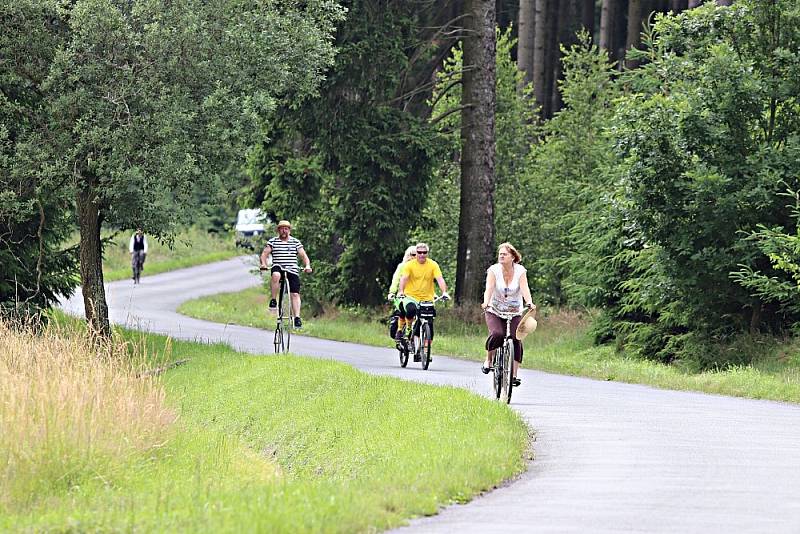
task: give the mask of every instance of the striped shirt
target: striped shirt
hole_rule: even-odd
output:
[[[288,240],[283,241],[278,237],[273,237],[269,239],[268,244],[271,248],[271,252],[273,265],[278,265],[288,272],[299,274],[299,266],[297,260],[297,254],[303,247],[302,243],[294,237],[289,236]]]

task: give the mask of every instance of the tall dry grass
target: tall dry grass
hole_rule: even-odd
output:
[[[24,507],[48,496],[72,491],[87,483],[98,483],[113,486],[115,477],[135,455],[159,446],[167,439],[176,415],[165,403],[165,392],[156,379],[138,376],[131,362],[129,346],[115,342],[100,350],[93,350],[85,334],[60,332],[51,330],[38,334],[16,331],[0,321],[0,507]]]

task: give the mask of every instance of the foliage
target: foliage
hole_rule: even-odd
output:
[[[792,216],[795,222],[796,233],[792,235],[784,233],[783,228],[779,227],[770,228],[762,224],[758,225],[757,230],[750,235],[749,239],[755,242],[759,249],[769,260],[772,268],[784,276],[769,276],[746,265],[731,275],[733,279],[759,298],[767,302],[777,303],[793,317],[800,317],[800,226],[796,223],[800,215],[800,192],[788,191],[786,195],[794,200],[792,207]],[[797,328],[797,322],[793,325]]]
[[[603,285],[604,274],[595,263],[592,251],[604,249],[617,249],[621,242],[608,235],[610,220],[596,216],[613,206],[608,168],[612,161],[611,142],[605,129],[614,112],[619,89],[615,82],[614,65],[609,61],[607,52],[592,44],[588,34],[580,33],[576,44],[565,50],[563,55],[564,79],[559,83],[564,106],[552,119],[543,125],[543,138],[534,146],[527,164],[525,181],[531,193],[534,214],[538,223],[535,232],[521,233],[527,235],[535,257],[528,279],[545,300],[561,304],[568,302],[593,306],[598,304],[598,288]]]
[[[595,254],[595,266],[614,275],[605,281],[602,301],[614,318],[614,333],[631,353],[666,361],[687,357],[694,358],[709,367],[731,363],[708,355],[712,346],[740,332],[782,328],[793,320],[778,306],[766,301],[730,276],[734,270],[781,277],[749,235],[759,228],[793,228],[795,223],[780,194],[787,184],[795,190],[800,172],[797,155],[800,86],[796,75],[800,57],[800,21],[797,8],[790,2],[761,3],[743,1],[728,9],[709,4],[676,17],[660,16],[644,39],[644,50],[632,55],[644,65],[622,77],[626,90],[608,127],[617,160],[610,168],[610,204],[584,227],[589,233],[593,224],[611,231],[600,240],[611,245]]]
[[[45,77],[44,64],[51,60],[59,39],[57,26],[45,24],[27,24],[25,20],[43,21],[48,10],[44,2],[4,2],[0,4],[0,16],[4,29],[0,36],[0,309],[0,314],[23,315],[51,305],[59,294],[70,295],[75,284],[76,257],[75,250],[60,250],[60,244],[70,232],[69,205],[58,190],[45,180],[50,165],[38,152],[37,145],[43,141],[37,130],[38,121],[36,110],[40,97],[32,87],[32,81]]]
[[[422,7],[414,2],[357,0],[347,2],[348,17],[337,33],[337,62],[320,89],[320,95],[297,106],[285,106],[264,134],[267,138],[251,155],[249,169],[252,181],[244,196],[261,203],[265,211],[298,223],[295,234],[304,244],[314,264],[315,274],[308,278],[307,295],[315,300],[373,304],[382,301],[397,262],[408,243],[408,232],[418,218],[432,173],[432,161],[439,145],[436,133],[426,125],[427,107],[419,103],[430,90],[426,82],[437,62],[438,47],[447,48],[449,40],[427,34],[446,10],[435,2]]]
[[[106,223],[122,228],[143,227],[149,234],[169,238],[180,225],[192,219],[200,199],[214,199],[226,190],[222,181],[244,153],[263,120],[281,99],[299,100],[313,93],[324,69],[332,62],[332,25],[342,17],[341,8],[327,0],[282,5],[251,0],[183,1],[164,3],[151,0],[3,1],[0,8],[4,29],[2,39],[3,83],[1,140],[3,173],[25,188],[4,185],[4,195],[20,205],[13,225],[21,227],[27,247],[39,224],[35,206],[43,207],[48,225],[62,223],[75,202],[98,209],[95,222],[81,217],[83,231]],[[44,249],[53,250],[66,233],[47,233]],[[23,253],[23,271],[34,272],[35,254]],[[62,259],[52,270],[55,274],[71,266]],[[86,235],[87,248],[100,247],[99,240]]]

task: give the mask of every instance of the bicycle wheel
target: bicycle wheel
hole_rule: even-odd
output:
[[[429,366],[430,362],[431,341],[430,336],[430,325],[426,322],[421,325],[420,332],[420,350],[421,362],[423,370],[427,370]]]
[[[282,332],[282,338],[283,352],[289,352],[291,331],[294,327],[294,319],[292,309],[288,282],[284,276],[282,283],[279,310],[280,317],[288,320],[288,323],[283,325]]]
[[[134,283],[137,284],[139,283],[140,273],[140,265],[138,253],[134,252],[131,263],[132,267],[132,275]]]
[[[512,339],[506,339],[504,346],[502,382],[502,389],[501,400],[510,403],[513,386],[512,382],[513,376],[514,347]]]
[[[501,347],[495,350],[492,368],[493,372],[492,382],[495,395],[498,400],[500,400],[503,371],[504,351],[504,347]]]
[[[404,332],[402,336],[401,341],[398,346],[398,349],[401,367],[404,368],[406,367],[408,362],[410,353],[408,341]]]

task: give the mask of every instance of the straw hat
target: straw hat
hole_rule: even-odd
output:
[[[285,220],[280,220],[277,225],[277,228],[283,227],[284,226],[289,228],[290,230],[291,228],[291,224],[289,221]]]
[[[516,337],[520,342],[529,334],[536,330],[538,324],[535,318],[536,309],[535,304],[522,318],[516,331]]]

